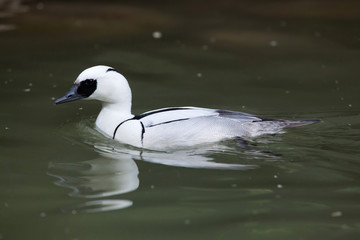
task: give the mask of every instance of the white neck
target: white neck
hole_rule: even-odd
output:
[[[131,102],[126,102],[128,103],[116,103],[118,104],[112,103],[114,104],[108,103],[103,103],[103,106],[98,116],[96,121],[96,125],[101,131],[110,136],[112,136],[115,129],[120,123],[134,116],[131,112]]]
[[[112,136],[116,127],[122,122],[134,116],[131,113],[131,105],[132,97],[131,90],[127,81],[124,76],[114,71],[107,72],[106,70],[104,74],[104,67],[100,65],[100,70],[96,68],[95,70],[90,68],[90,70],[86,70],[77,77],[80,79],[94,78],[94,71],[97,70],[101,71],[95,79],[97,79],[97,85],[96,89],[87,99],[99,100],[103,104],[100,112],[97,118],[96,123],[96,127],[101,131],[107,135]],[[109,67],[105,67],[106,69]]]

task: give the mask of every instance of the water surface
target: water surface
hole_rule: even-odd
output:
[[[82,1],[78,3],[50,1],[45,3],[30,2],[25,13],[18,12],[2,22],[10,27],[0,30],[0,165],[0,239],[299,239],[358,239],[360,235],[359,205],[360,195],[360,160],[359,71],[360,60],[359,3],[350,1],[325,3],[321,1],[225,2],[184,2],[174,5],[160,1],[151,3]],[[56,106],[52,104],[54,98],[62,96],[83,69],[98,64],[111,65],[126,76],[133,91],[133,110],[135,114],[167,106],[194,106],[235,110],[271,117],[290,119],[320,118],[322,123],[289,130],[283,134],[255,138],[248,149],[232,141],[169,152],[144,151],[116,143],[100,135],[92,128],[100,106],[97,102],[82,101]]]

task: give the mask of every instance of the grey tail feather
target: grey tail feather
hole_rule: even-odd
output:
[[[285,128],[292,127],[296,127],[303,126],[307,125],[321,122],[321,120],[317,119],[310,119],[308,120],[302,120],[294,121],[288,120],[284,120],[284,123],[286,123]]]
[[[320,122],[322,122],[322,120],[318,119],[299,120],[287,120],[271,118],[256,116],[257,117],[261,119],[259,122],[275,122],[273,123],[277,122],[280,126],[280,127],[285,128],[296,127],[303,126]]]

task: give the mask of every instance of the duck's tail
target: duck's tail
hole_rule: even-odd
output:
[[[320,119],[310,119],[308,120],[300,120],[294,121],[288,120],[284,120],[284,128],[295,127],[303,126],[312,124],[322,122]]]
[[[270,126],[276,128],[287,128],[303,126],[312,124],[317,123],[322,121],[318,119],[299,120],[288,120],[269,118],[264,117],[256,116],[262,119],[260,120],[262,121],[258,121],[261,125],[266,126]]]

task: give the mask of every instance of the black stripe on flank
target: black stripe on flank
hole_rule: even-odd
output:
[[[133,120],[133,118],[132,118],[125,120],[119,124],[117,126],[114,131],[113,136],[112,138],[115,139],[115,136],[118,129],[122,124],[130,120]]]
[[[172,108],[167,108],[153,111],[146,113],[141,114],[134,116],[134,120],[135,119],[139,120],[140,119],[148,116],[154,114],[163,112],[179,110],[188,110],[192,108],[180,107],[174,107]]]
[[[148,126],[148,127],[152,127],[160,125],[167,124],[175,122],[188,120],[191,118],[185,118],[181,119],[173,120],[169,121],[160,123]]]
[[[119,127],[124,123],[131,120],[133,120],[136,118],[132,118],[125,120],[119,124],[117,126],[114,131],[113,136],[112,138],[115,139],[116,133]],[[143,143],[144,134],[145,132],[145,128],[144,124],[140,121],[141,127],[142,127],[141,140],[142,145]]]
[[[142,127],[141,140],[142,145],[143,145],[143,141],[145,130],[144,124],[140,121]]]

